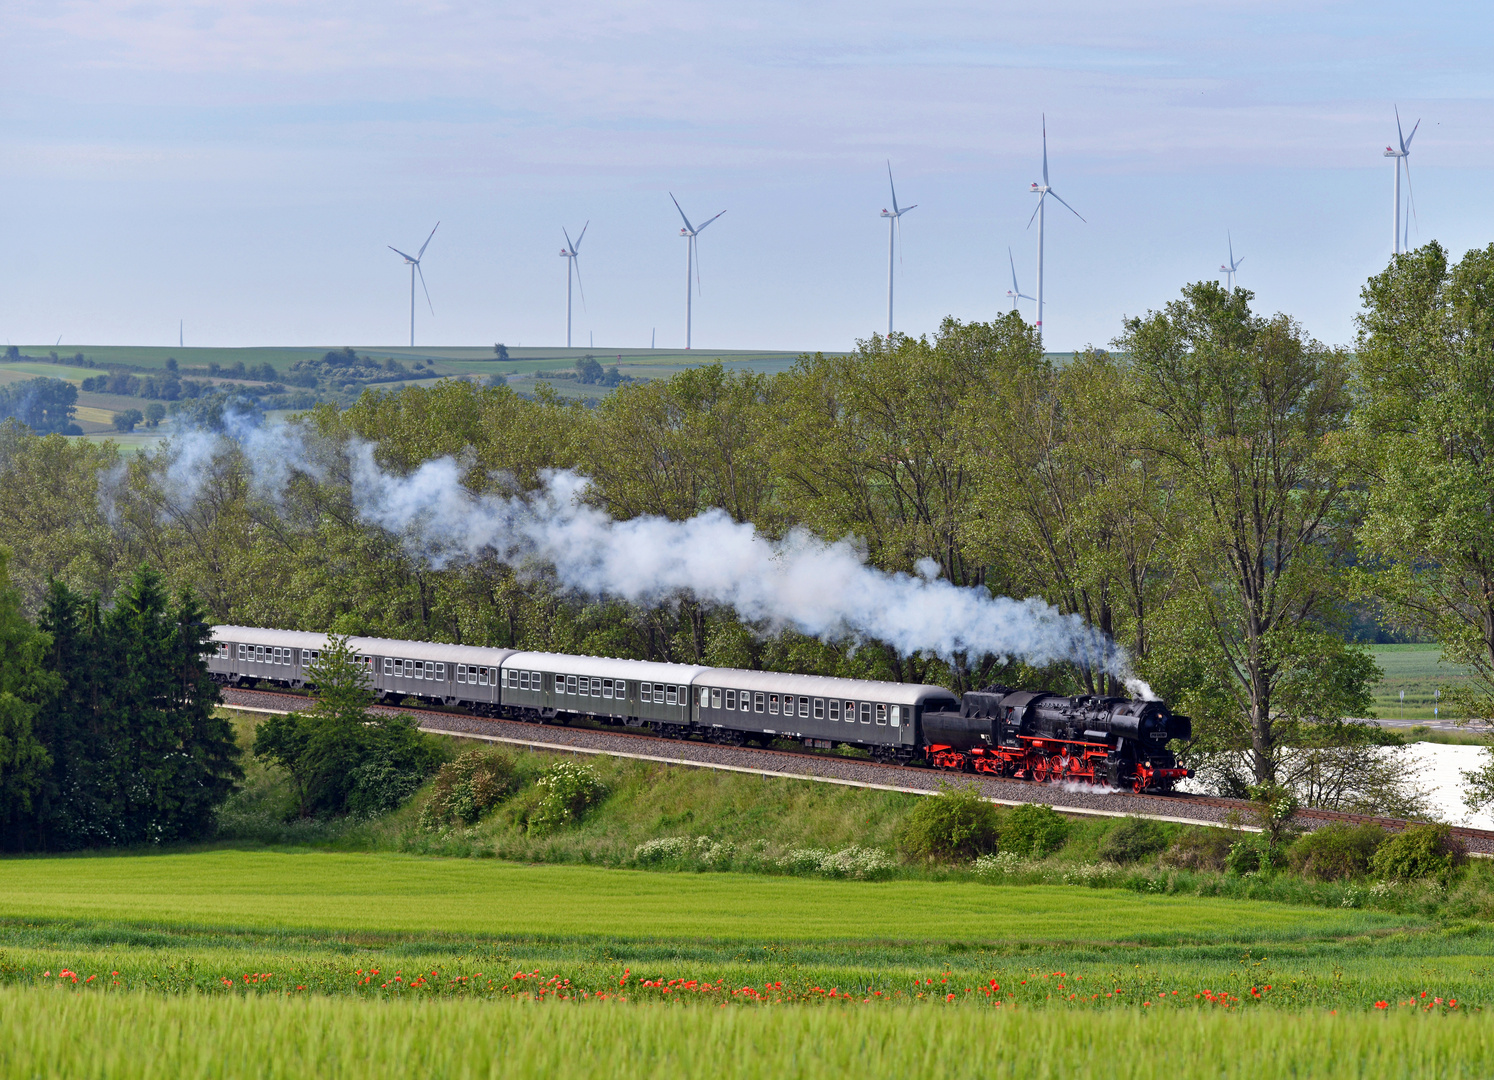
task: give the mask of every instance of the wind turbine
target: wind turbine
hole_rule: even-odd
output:
[[[1232,245],[1232,237],[1227,230],[1227,238],[1229,245],[1229,263],[1220,266],[1219,272],[1227,277],[1227,289],[1232,293],[1234,288],[1234,279],[1239,265],[1243,263],[1243,257],[1237,259],[1233,256]]]
[[[1017,280],[1011,248],[1009,246],[1009,263],[1011,267],[1012,281],[1012,289],[1007,292],[1008,297],[1012,299],[1012,308],[1015,312],[1018,308],[1018,299],[1025,299],[1034,300],[1034,298],[1025,294],[1021,293]]]
[[[889,182],[892,198],[892,210],[883,209],[880,216],[889,220],[888,318],[888,337],[891,337],[893,330],[893,297],[895,238],[900,236],[900,217],[912,209],[916,208],[916,204],[900,208],[898,205],[889,160],[888,164]]]
[[[421,259],[430,241],[439,225],[439,220],[425,242],[420,248],[418,253],[413,257],[387,244],[391,250],[400,255],[411,268],[410,346],[414,347],[415,282],[416,275],[419,274],[422,290],[425,291],[432,315],[435,315],[421,269]]]
[[[566,238],[566,247],[560,252],[561,256],[567,258],[567,326],[566,347],[571,348],[572,306],[572,298],[571,283],[573,270],[577,286],[581,289],[581,294],[584,306],[584,288],[581,284],[578,259],[579,255],[579,246],[589,225],[589,220],[573,243],[563,226],[563,233]]]
[[[699,286],[697,240],[698,234],[714,221],[725,213],[724,210],[696,227],[692,225],[675,198],[671,191],[670,196],[686,225],[679,234],[687,239],[687,335],[686,350],[691,349],[692,319],[692,307],[691,278],[693,274],[697,291]]]
[[[1046,145],[1046,122],[1044,113],[1043,118],[1043,178],[1041,186],[1035,182],[1030,186],[1030,191],[1040,195],[1038,206],[1028,224],[1030,229],[1033,219],[1037,220],[1039,227],[1038,244],[1037,295],[1036,299],[1037,315],[1035,327],[1041,339],[1043,325],[1044,263],[1044,214],[1046,199],[1050,195],[1082,221],[1086,220],[1064,201],[1049,184],[1049,178]]]
[[[1395,112],[1397,123],[1398,145],[1388,146],[1384,152],[1384,156],[1395,159],[1393,230],[1393,253],[1400,254],[1403,247],[1403,235],[1401,223],[1402,202],[1401,197],[1401,165],[1404,158],[1408,191],[1410,187],[1409,155],[1411,142],[1419,126],[1419,118],[1409,136],[1404,135],[1397,108]]]

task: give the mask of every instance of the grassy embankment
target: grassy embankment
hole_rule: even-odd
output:
[[[980,887],[1048,884],[1079,891],[1110,887],[1146,895],[1225,897],[1335,909],[1356,907],[1448,918],[1494,918],[1494,863],[1475,859],[1444,881],[1384,883],[1369,880],[1313,881],[1288,873],[1241,875],[1175,856],[1168,845],[1184,848],[1201,837],[1227,848],[1232,837],[1216,830],[1159,822],[1160,846],[1145,857],[1120,865],[1101,859],[1102,846],[1121,818],[1068,818],[1067,836],[1055,850],[980,873],[972,863],[933,863],[902,859],[900,838],[913,810],[926,796],[608,758],[500,749],[514,761],[520,789],[471,826],[422,827],[419,819],[428,788],[399,810],[376,819],[298,820],[289,781],[246,755],[246,784],[220,814],[223,840],[243,844],[505,860],[528,863],[697,872],[743,872],[775,876],[840,877],[978,883]],[[541,794],[534,781],[556,761],[588,763],[605,785],[607,796],[576,824],[548,832],[529,829],[527,819]],[[239,715],[240,742],[248,746],[257,717]],[[452,752],[488,745],[452,739]]]

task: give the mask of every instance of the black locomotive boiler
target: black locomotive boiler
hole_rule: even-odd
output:
[[[936,767],[1042,781],[1074,780],[1142,791],[1171,791],[1177,781],[1193,774],[1179,765],[1169,743],[1191,738],[1191,719],[1171,712],[1163,702],[1114,697],[1068,696],[998,687],[963,694],[959,710],[925,711],[922,718],[922,739],[929,762]]]

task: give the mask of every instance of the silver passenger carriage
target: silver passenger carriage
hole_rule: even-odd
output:
[[[722,741],[738,741],[727,735],[731,732],[801,740],[807,745],[827,748],[839,742],[868,748],[877,759],[912,759],[920,746],[919,725],[925,708],[958,708],[958,699],[944,687],[733,669],[706,669],[696,682],[694,700],[696,723],[705,729],[720,731]]]
[[[537,652],[513,652],[502,664],[502,700],[506,714],[549,720],[585,715],[629,725],[679,729],[691,725],[691,688],[694,681],[710,669],[698,666]]]
[[[382,700],[395,705],[409,698],[433,704],[466,707],[481,715],[498,715],[501,705],[501,665],[515,650],[350,636],[347,646],[361,657],[369,672],[371,690]],[[224,685],[244,685],[257,681],[295,689],[307,686],[307,670],[327,642],[326,634],[232,626],[215,626],[211,634],[217,650],[207,658],[210,675]]]

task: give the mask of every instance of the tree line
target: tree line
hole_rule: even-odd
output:
[[[1368,611],[1395,632],[1435,642],[1476,674],[1459,705],[1471,716],[1494,716],[1494,479],[1487,460],[1494,443],[1494,245],[1453,263],[1436,243],[1399,257],[1366,284],[1353,349],[1325,347],[1289,316],[1256,313],[1249,290],[1194,283],[1158,310],[1125,320],[1112,344],[1056,361],[1015,313],[988,323],[947,320],[931,337],[874,336],[845,356],[804,355],[790,372],[771,377],[709,364],[654,383],[625,385],[593,408],[462,381],[364,394],[348,409],[321,404],[296,420],[324,446],[366,440],[384,468],[404,473],[437,456],[456,456],[474,493],[535,489],[546,469],[572,468],[592,478],[591,498],[618,519],[649,514],[681,519],[715,506],[775,538],[800,527],[826,538],[854,537],[874,566],[906,572],[931,560],[951,583],[1018,597],[1039,596],[1116,638],[1159,694],[1195,718],[1194,762],[1221,792],[1284,783],[1310,804],[1396,810],[1409,798],[1377,751],[1378,729],[1345,721],[1369,714],[1374,663],[1349,641],[1351,624]],[[688,598],[648,609],[570,593],[491,560],[433,569],[355,513],[347,459],[331,452],[311,470],[285,459],[285,485],[268,491],[231,443],[190,459],[180,444],[126,458],[116,446],[36,436],[13,425],[0,429],[0,541],[15,550],[14,576],[28,611],[40,611],[54,582],[104,596],[133,567],[149,561],[174,588],[191,589],[211,621],[947,684],[958,691],[998,681],[1104,694],[1120,690],[1111,674],[1074,662],[1039,671],[989,656],[903,656],[878,641],[819,641],[754,625]]]
[[[171,842],[202,838],[212,833],[215,812],[242,776],[230,723],[214,713],[219,691],[207,672],[205,657],[212,650],[202,612],[189,593],[171,597],[160,574],[144,568],[119,584],[107,608],[97,595],[81,595],[56,578],[48,584],[35,623],[23,611],[19,591],[9,582],[9,554],[0,548],[0,848],[11,850],[59,849]]]

